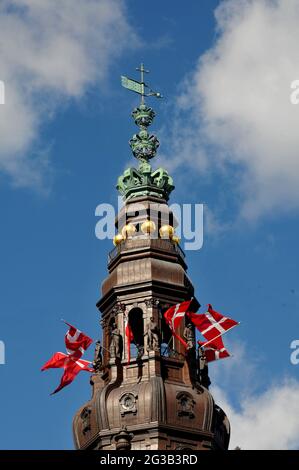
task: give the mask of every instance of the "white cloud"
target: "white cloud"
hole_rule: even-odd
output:
[[[250,348],[250,354],[248,353],[249,349],[248,345],[244,342],[233,340],[227,335],[224,340],[226,346],[231,355],[231,357],[224,360],[213,362],[210,367],[210,372],[212,383],[221,384],[222,389],[229,389],[232,396],[238,399],[247,396],[249,389],[252,393],[261,385],[260,380],[260,376],[258,372],[262,364],[261,359],[258,354],[256,354],[253,347]]]
[[[232,341],[227,338],[225,343],[233,357],[210,364],[210,375],[212,382],[211,392],[216,402],[226,413],[231,425],[231,433],[230,450],[238,446],[245,450],[258,449],[270,450],[275,449],[299,449],[299,382],[291,378],[284,379],[280,376],[273,377],[263,366],[263,360],[247,343]]]
[[[299,78],[299,57],[298,53],[299,33],[299,4],[297,0],[228,0],[222,2],[215,12],[218,32],[215,44],[199,59],[196,69],[183,84],[186,91],[177,99],[178,111],[173,138],[176,142],[170,153],[173,167],[188,163],[197,167],[201,174],[207,175],[216,170],[227,179],[232,178],[230,189],[240,201],[240,213],[246,220],[254,220],[266,214],[299,209],[299,105],[292,105],[290,101],[292,81]]]
[[[244,450],[278,450],[299,449],[299,423],[298,419],[299,411],[299,382],[294,380],[290,380],[283,383],[274,385],[268,388],[264,393],[258,394],[252,394],[241,401],[239,410],[234,407],[220,389],[214,388],[213,392],[218,404],[222,407],[229,419],[231,426],[231,434],[230,449],[234,449],[237,446]]]
[[[111,61],[133,42],[134,35],[127,21],[123,2],[118,0],[2,0],[0,8],[0,79],[6,83],[6,104],[0,106],[0,170],[10,175],[16,185],[40,185],[44,171],[48,164],[46,150],[33,157],[33,146],[37,143],[41,127],[53,114],[58,106],[70,99],[79,99],[90,85],[105,78]]]

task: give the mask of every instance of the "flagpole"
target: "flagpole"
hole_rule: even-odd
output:
[[[70,324],[65,320],[61,318],[61,321],[67,325],[67,326],[71,327],[73,325]]]
[[[208,341],[199,347],[202,348],[207,346],[205,345],[207,345],[213,341],[221,336],[222,336],[236,326],[237,326],[241,323],[239,321],[237,325],[233,325],[233,326],[226,330],[222,333],[221,333],[217,336]]]

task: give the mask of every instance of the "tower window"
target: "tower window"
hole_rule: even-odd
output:
[[[143,354],[144,350],[144,330],[143,311],[139,308],[133,308],[129,313],[129,324],[131,328],[133,336],[133,341],[131,344],[131,356],[136,357]]]

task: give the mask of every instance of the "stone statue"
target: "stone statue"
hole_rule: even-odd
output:
[[[95,350],[94,354],[93,367],[96,372],[100,371],[102,367],[102,349],[101,342],[99,339],[96,343]]]
[[[195,336],[193,326],[190,322],[185,328],[184,330],[183,337],[186,341],[188,350],[190,350],[194,348],[195,346]]]
[[[199,365],[198,363],[199,380],[200,384],[204,387],[208,389],[211,383],[208,373],[208,366],[204,350],[203,348],[199,348],[198,353],[198,359]]]
[[[147,333],[146,331],[147,339],[147,345],[148,351],[159,351],[160,346],[159,329],[157,323],[155,322],[153,317],[151,317],[149,322],[147,326]]]
[[[119,329],[117,327],[116,323],[113,323],[110,334],[110,358],[121,358],[121,337]]]

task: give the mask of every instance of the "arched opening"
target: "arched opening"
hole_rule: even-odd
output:
[[[141,232],[141,227],[142,223],[138,222],[139,223],[135,223],[136,233],[135,231],[135,236],[143,235],[142,230]]]
[[[128,318],[131,329],[133,336],[133,340],[131,344],[131,357],[141,357],[144,352],[144,330],[143,311],[139,308],[133,308],[129,313],[129,318]]]

